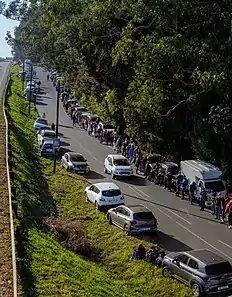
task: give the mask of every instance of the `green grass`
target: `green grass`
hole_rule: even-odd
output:
[[[22,296],[74,296],[92,297],[97,296],[119,296],[132,297],[136,296],[183,297],[190,296],[190,290],[177,282],[162,278],[160,270],[153,270],[151,265],[143,261],[128,261],[134,247],[138,244],[138,239],[125,236],[121,230],[108,224],[103,213],[95,211],[94,206],[85,201],[83,190],[88,183],[83,179],[66,172],[58,166],[56,175],[52,175],[53,162],[40,157],[33,128],[34,119],[38,116],[33,107],[28,115],[28,108],[21,92],[21,82],[13,75],[12,95],[9,100],[11,123],[10,141],[13,149],[16,195],[18,203],[17,236],[18,243],[17,247],[19,262],[19,268]],[[106,255],[105,259],[99,262],[95,262],[75,254],[65,249],[52,234],[46,232],[42,223],[42,218],[51,215],[59,216],[63,219],[76,219],[88,215],[92,219],[82,222],[87,234],[94,241],[95,246],[103,250]]]

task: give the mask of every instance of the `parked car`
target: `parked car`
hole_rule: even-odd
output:
[[[142,205],[133,205],[127,206],[123,205],[115,208],[109,209],[107,213],[107,219],[110,224],[113,224],[120,228],[124,230],[127,235],[134,234],[136,234],[144,232],[148,232],[155,233],[157,230],[157,221],[153,214],[149,209]]]
[[[52,126],[46,126],[39,128],[36,132],[37,137],[39,133],[40,135],[42,131],[45,130],[52,130],[53,131],[51,127]]]
[[[105,160],[104,165],[104,172],[107,173],[111,174],[112,178],[128,176],[133,176],[133,169],[127,158],[122,155],[113,154],[109,154]]]
[[[171,253],[165,256],[163,260],[163,266],[162,270],[163,276],[168,277],[172,277],[182,282],[191,288],[193,296],[197,297],[202,296],[205,294],[212,295],[210,294],[216,295],[232,291],[232,268],[229,262],[218,255],[206,249],[200,249],[198,250],[192,250],[187,252]]]
[[[44,129],[45,130],[42,130],[40,134],[37,135],[38,141],[38,143],[41,147],[43,143],[43,142],[48,139],[54,139],[56,138],[56,134],[55,131],[51,130],[48,130]]]
[[[59,148],[60,150],[59,146],[55,151],[54,145],[54,141],[52,140],[45,140],[42,146],[41,147],[41,156],[52,157],[53,157],[55,152],[56,152],[57,157],[59,154]]]
[[[47,120],[42,118],[38,118],[35,122],[34,125],[34,129],[39,130],[40,128],[48,126],[48,124]]]
[[[63,155],[61,159],[61,166],[65,168],[66,168],[67,171],[72,171],[78,173],[89,173],[90,169],[90,168],[86,159],[80,154],[73,152],[68,152]]]
[[[86,201],[88,201],[92,202],[97,210],[102,210],[113,206],[113,207],[124,204],[124,197],[121,191],[117,185],[113,183],[109,182],[104,182],[100,183],[97,183],[85,188]]]

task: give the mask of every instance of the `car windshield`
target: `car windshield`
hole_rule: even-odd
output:
[[[114,159],[114,164],[117,166],[129,166],[129,163],[127,159],[116,159],[115,161]]]
[[[72,162],[85,162],[85,158],[83,156],[79,155],[73,155],[75,156],[71,156],[70,158]]]
[[[229,262],[225,261],[225,262],[215,264],[206,266],[205,269],[207,275],[216,275],[221,274],[232,273],[232,268]]]
[[[46,125],[48,124],[46,119],[40,119],[42,118],[38,119],[37,118],[37,123],[40,123]]]
[[[220,192],[225,190],[225,187],[222,181],[214,181],[210,182],[205,182],[205,188],[208,190],[217,191],[215,192]]]
[[[46,132],[45,134],[44,132],[44,137],[48,137],[53,138],[55,137],[55,133],[50,132]]]
[[[104,129],[114,129],[114,126],[110,124],[105,124],[104,127]]]
[[[118,189],[108,189],[110,190],[106,190],[102,191],[102,195],[106,197],[118,196],[121,195],[121,191]]]
[[[139,212],[134,214],[134,219],[143,220],[155,219],[154,218],[154,216],[152,212]]]

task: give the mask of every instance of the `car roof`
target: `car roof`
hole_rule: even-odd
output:
[[[151,212],[148,208],[142,205],[127,205],[126,207],[132,211],[133,213],[144,212]]]
[[[79,156],[84,157],[82,154],[74,152],[69,152],[65,153],[67,154],[71,157],[75,156]]]
[[[196,249],[198,250],[193,250],[186,252],[186,254],[191,256],[198,260],[207,265],[213,264],[220,263],[227,261],[228,260],[226,260],[220,256],[209,250],[205,249]]]
[[[45,134],[46,132],[55,134],[55,131],[52,130],[42,129],[44,132]]]
[[[43,118],[38,118],[37,117],[36,122],[39,121],[46,121],[47,123],[47,120]]]
[[[121,159],[126,159],[126,157],[120,154],[109,154],[108,157],[112,157],[114,160]]]
[[[176,163],[172,162],[165,162],[161,163],[161,166],[163,164],[164,165],[168,167],[178,167],[178,165]]]
[[[115,183],[109,182],[103,182],[101,183],[95,183],[94,186],[97,186],[99,189],[104,190],[115,189],[119,189],[119,188]]]

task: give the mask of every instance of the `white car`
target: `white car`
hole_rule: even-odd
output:
[[[111,182],[103,182],[101,183],[97,183],[85,188],[86,201],[92,202],[97,210],[101,210],[111,207],[109,208],[114,207],[120,205],[124,205],[124,197],[121,191],[117,185]]]
[[[37,86],[36,85],[35,81],[29,81],[28,80],[27,85],[29,88],[31,84],[32,88],[33,87]]]
[[[104,165],[104,172],[107,173],[111,174],[112,178],[127,176],[133,176],[133,169],[127,158],[122,155],[114,154],[109,154],[105,160]]]
[[[46,130],[42,130],[40,134],[37,135],[38,143],[41,147],[43,143],[43,142],[48,139],[54,139],[56,138],[56,134],[55,131],[51,130],[48,130],[44,129]]]
[[[64,154],[61,159],[61,167],[67,168],[66,169],[67,171],[71,171],[77,173],[85,173],[85,174],[89,173],[90,169],[90,168],[86,159],[80,154],[73,152],[68,152]]]
[[[40,128],[48,126],[48,124],[47,120],[42,118],[38,118],[35,122],[34,125],[34,129],[39,130]]]
[[[32,86],[27,86],[24,91],[24,96],[26,96],[29,92],[30,94],[30,90],[32,93],[35,89],[35,87],[31,85]]]

